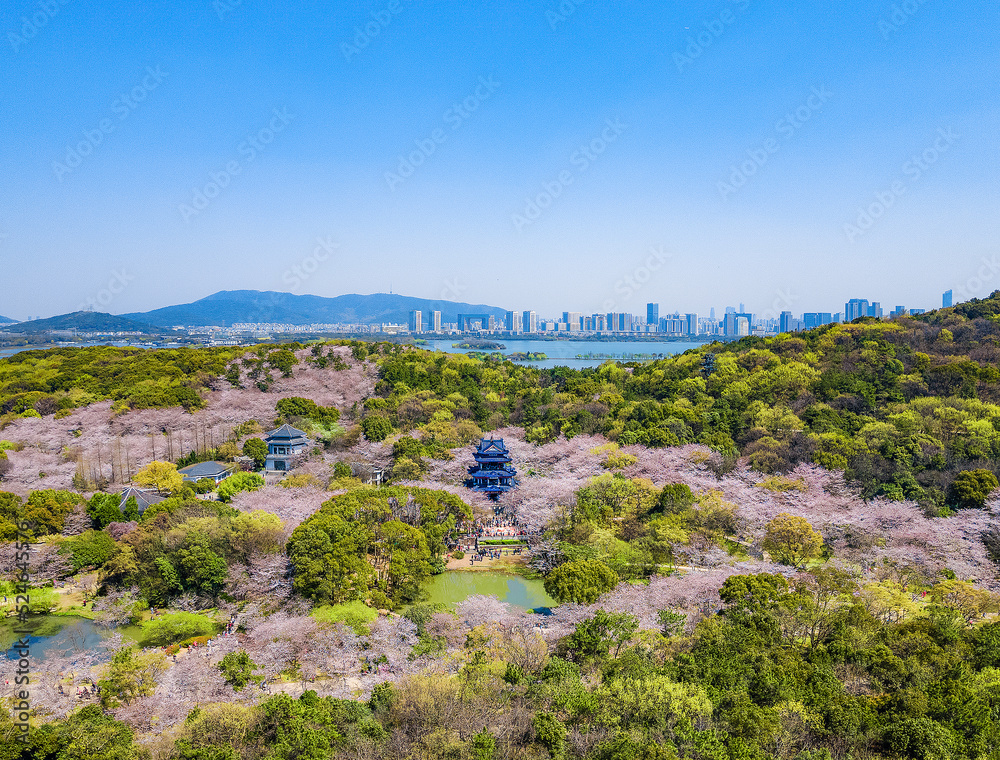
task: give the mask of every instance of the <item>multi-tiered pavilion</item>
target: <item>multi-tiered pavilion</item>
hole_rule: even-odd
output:
[[[495,499],[502,493],[512,490],[517,484],[515,468],[511,465],[512,461],[503,439],[483,438],[478,444],[476,450],[473,454],[476,464],[468,469],[471,476],[469,486],[475,491],[484,493]]]

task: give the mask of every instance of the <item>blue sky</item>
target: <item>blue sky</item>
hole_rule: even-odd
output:
[[[385,0],[370,3],[262,2],[125,3],[114,0],[10,0],[0,16],[0,313],[16,318],[62,313],[93,302],[99,310],[123,313],[194,300],[219,290],[247,288],[327,295],[392,291],[557,314],[563,310],[644,312],[645,302],[699,314],[743,302],[753,311],[839,311],[850,296],[915,307],[938,306],[943,289],[980,297],[1000,287],[997,169],[1000,157],[1000,11],[995,4],[817,2],[791,5],[750,0],[670,3],[455,3]]]

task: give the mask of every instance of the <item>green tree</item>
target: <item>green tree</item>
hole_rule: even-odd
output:
[[[566,742],[567,730],[565,725],[554,714],[547,712],[537,712],[534,718],[532,724],[539,742],[549,753],[550,757],[554,760],[560,760],[566,756]]]
[[[658,509],[665,514],[678,514],[692,507],[694,503],[694,496],[689,486],[682,483],[671,483],[664,486],[660,493],[658,501]]]
[[[822,537],[805,518],[787,513],[781,513],[768,523],[762,546],[780,563],[797,567],[803,566],[808,560],[819,556],[822,550],[823,542]]]
[[[262,680],[263,676],[253,674],[259,667],[243,649],[238,651],[227,653],[222,659],[217,666],[226,681],[238,692],[251,683],[257,683]]]
[[[631,640],[638,628],[638,618],[627,613],[611,613],[598,609],[594,616],[577,624],[573,633],[559,642],[558,652],[574,660],[581,661],[606,658],[610,655],[617,658],[623,645]]]
[[[185,586],[205,593],[214,594],[220,589],[225,582],[228,572],[226,560],[202,542],[197,542],[187,547],[183,547],[177,550],[176,555]]]
[[[949,487],[948,500],[951,505],[958,508],[982,509],[991,493],[999,487],[1000,483],[992,471],[983,469],[961,471],[955,478]]]
[[[253,459],[255,469],[260,469],[264,467],[268,453],[268,448],[266,443],[260,438],[253,437],[247,440],[243,445],[243,455]]]
[[[387,417],[380,415],[369,415],[364,418],[361,423],[362,431],[367,439],[374,442],[380,442],[392,434],[393,430],[392,423]]]
[[[117,553],[118,549],[116,542],[106,532],[90,530],[73,538],[67,543],[72,559],[73,568],[76,572],[87,566],[101,567]]]
[[[94,494],[88,502],[86,509],[88,515],[98,529],[102,529],[112,522],[122,521],[124,516],[119,507],[120,498],[117,494],[98,493]]]
[[[604,563],[597,560],[574,560],[563,564],[553,570],[544,580],[544,587],[547,593],[560,602],[574,602],[584,604],[592,604],[602,595],[616,586],[619,579],[616,573]]]
[[[131,495],[126,501],[122,511],[122,515],[126,521],[138,521],[140,516],[137,500],[135,496]]]
[[[107,709],[130,704],[138,698],[151,695],[155,689],[157,676],[166,668],[163,652],[155,651],[139,654],[129,646],[116,651],[106,669],[105,677],[98,681],[102,705]]]

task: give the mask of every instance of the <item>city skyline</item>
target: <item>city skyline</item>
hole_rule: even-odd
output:
[[[0,100],[7,105],[0,131],[0,270],[22,286],[3,288],[0,315],[65,314],[114,286],[107,312],[128,313],[188,301],[223,287],[324,294],[405,291],[419,297],[480,303],[517,302],[537,310],[632,311],[655,299],[687,312],[741,300],[754,312],[838,308],[843,293],[869,291],[886,304],[934,304],[944,288],[983,298],[1000,282],[996,248],[998,84],[994,66],[1000,30],[976,9],[916,2],[906,13],[890,2],[771,7],[737,0],[650,7],[572,3],[500,8],[481,2],[433,6],[400,0],[325,5],[219,2],[178,10],[108,0],[95,15],[74,4],[15,0],[1,9]],[[502,262],[485,276],[480,261]]]

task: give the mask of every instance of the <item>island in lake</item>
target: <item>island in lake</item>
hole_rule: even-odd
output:
[[[506,346],[501,343],[486,340],[468,339],[462,342],[452,344],[453,348],[495,351],[496,350],[505,350]]]

